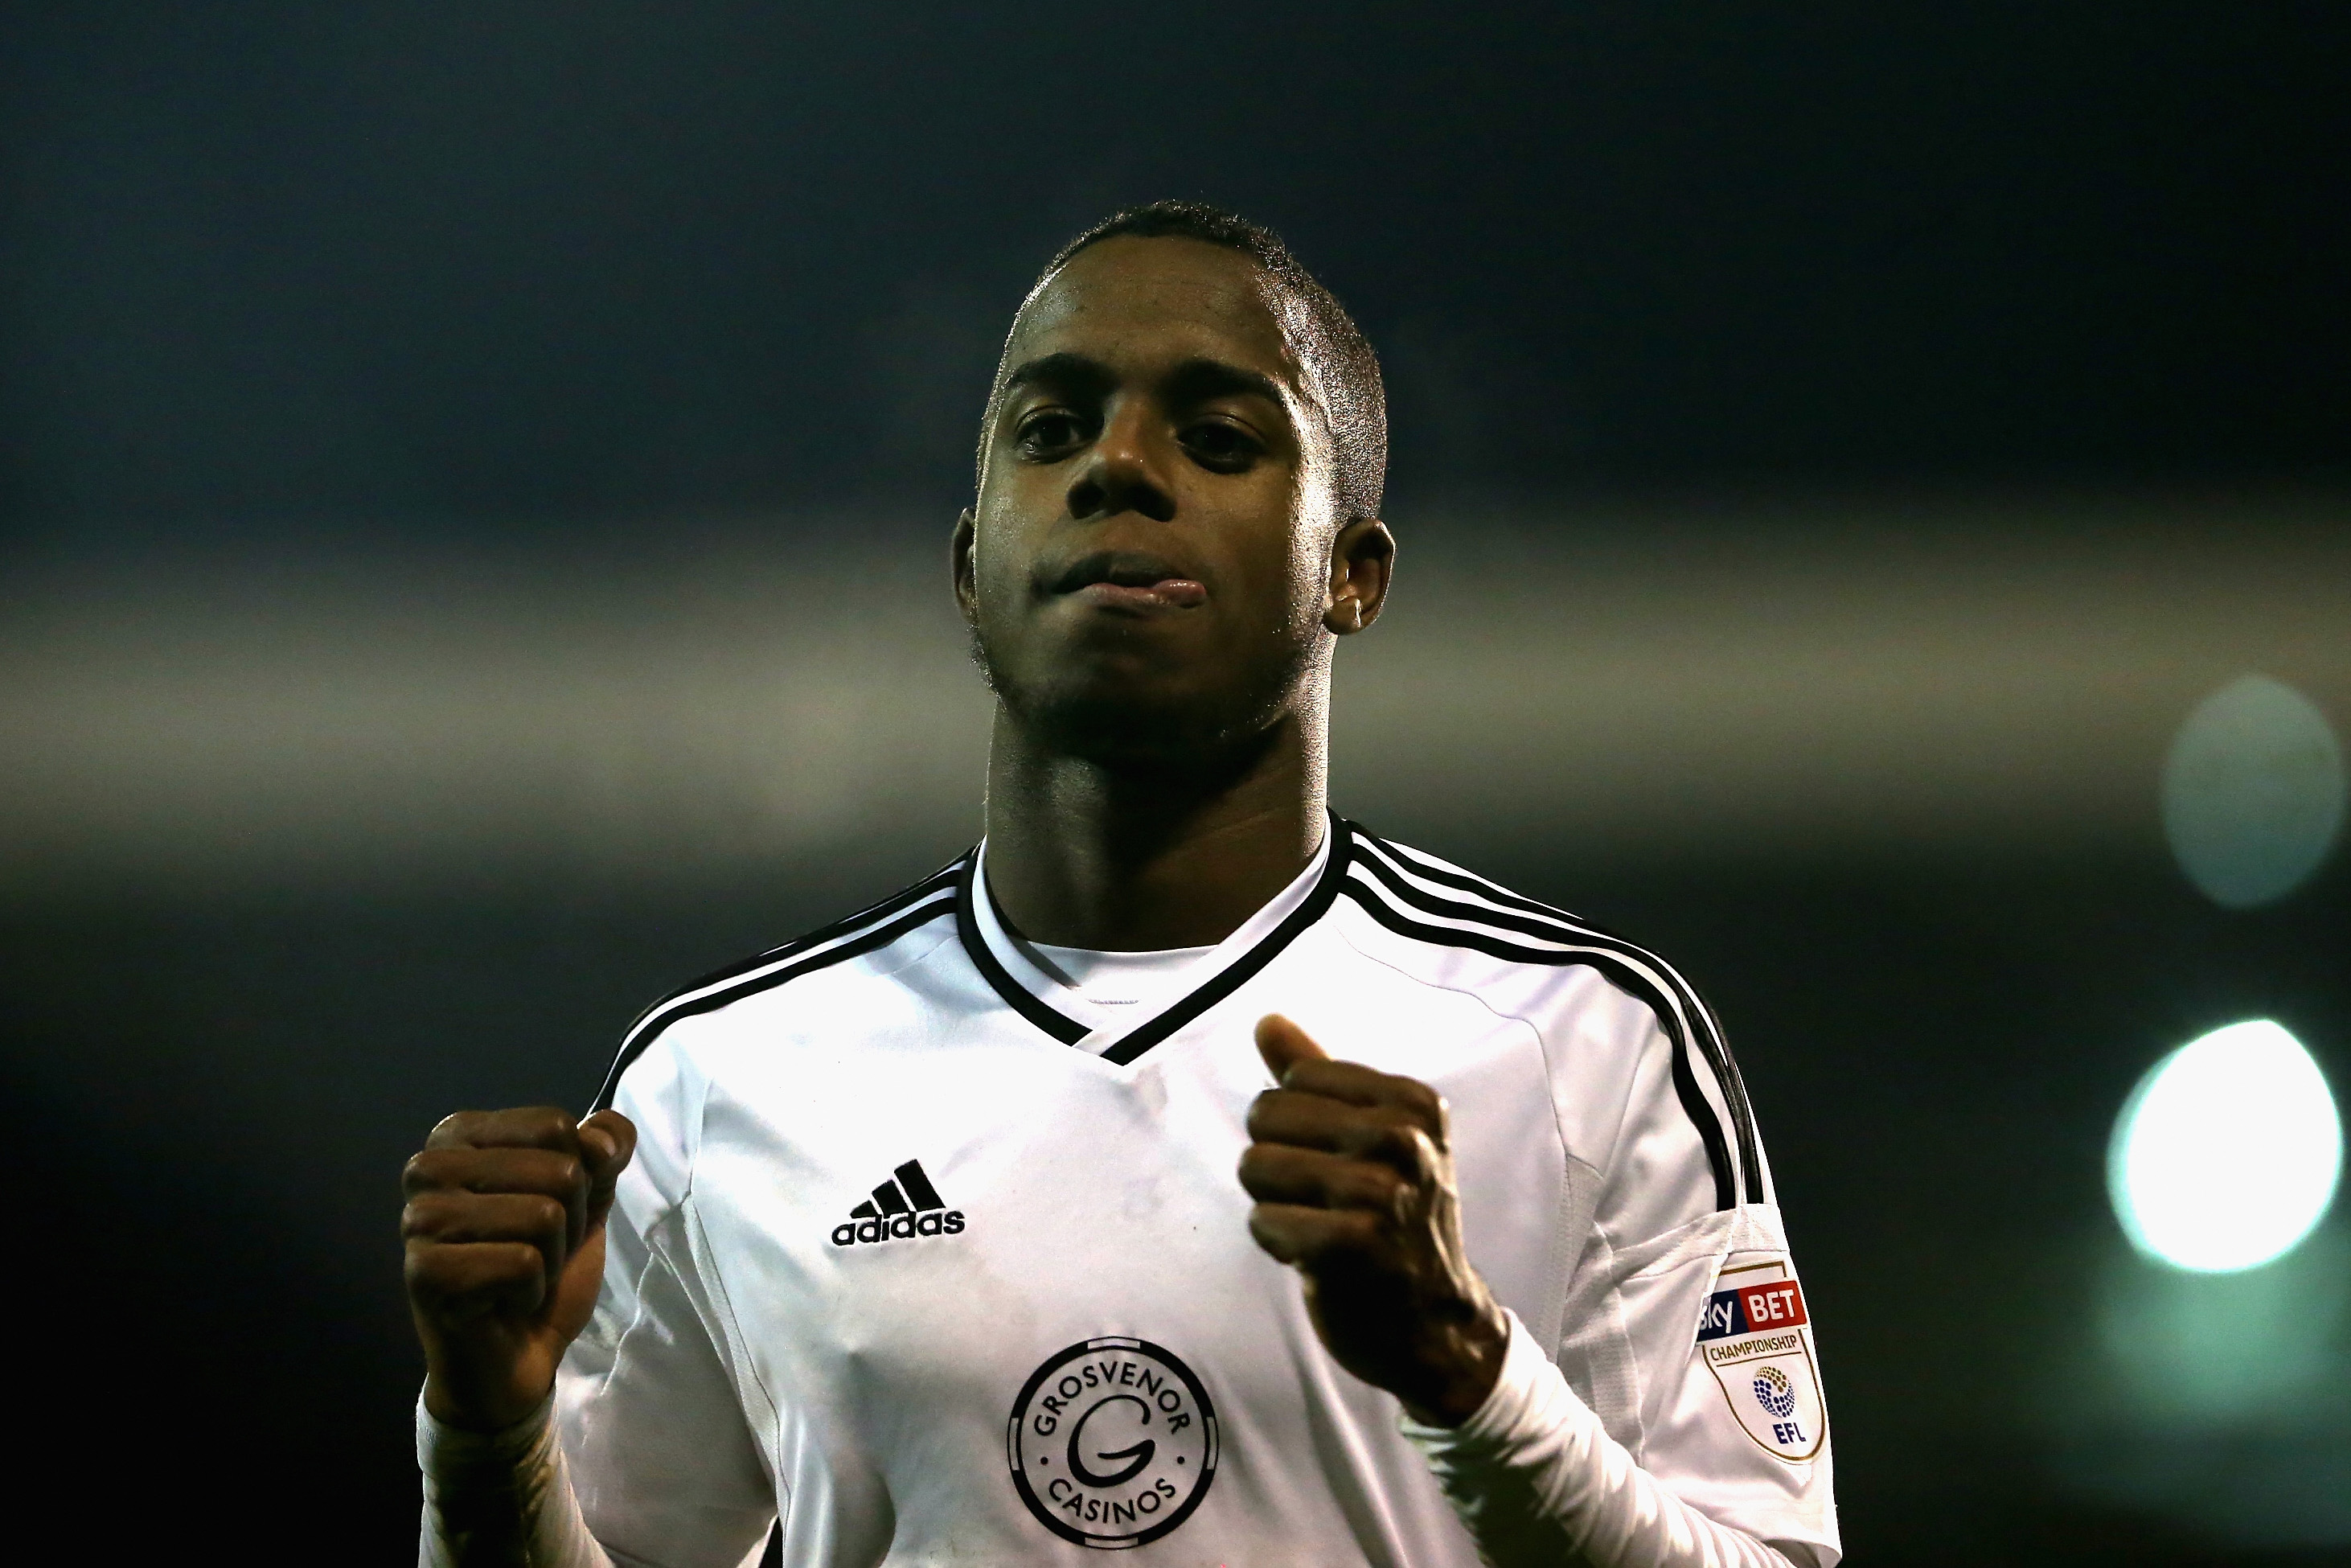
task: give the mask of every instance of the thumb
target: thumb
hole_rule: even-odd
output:
[[[1277,1083],[1284,1083],[1290,1071],[1301,1062],[1330,1060],[1328,1053],[1300,1027],[1280,1014],[1268,1014],[1256,1025],[1254,1040],[1262,1058]]]
[[[591,1229],[601,1223],[612,1202],[618,1178],[631,1162],[637,1141],[637,1131],[631,1121],[616,1111],[607,1110],[595,1113],[579,1125],[579,1144],[589,1170],[588,1225]]]

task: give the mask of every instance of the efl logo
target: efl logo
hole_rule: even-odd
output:
[[[1697,1338],[1701,1343],[1769,1330],[1802,1326],[1809,1321],[1799,1284],[1794,1280],[1778,1280],[1717,1291],[1708,1297],[1702,1311]]]
[[[1804,1329],[1810,1318],[1800,1285],[1792,1278],[1779,1277],[1719,1290],[1708,1296],[1702,1310],[1698,1333],[1699,1360],[1716,1378],[1739,1425],[1761,1449],[1791,1464],[1807,1463],[1819,1454],[1826,1434],[1825,1415]],[[1759,1272],[1784,1274],[1784,1264],[1729,1270],[1732,1275]]]

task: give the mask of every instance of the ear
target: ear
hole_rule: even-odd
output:
[[[976,538],[976,521],[972,509],[967,507],[958,514],[951,536],[951,567],[954,594],[967,624],[975,624],[977,614],[975,558]]]
[[[1371,625],[1378,617],[1390,581],[1395,550],[1395,538],[1383,522],[1375,518],[1358,518],[1343,527],[1335,537],[1332,548],[1323,624],[1333,635],[1350,635]]]

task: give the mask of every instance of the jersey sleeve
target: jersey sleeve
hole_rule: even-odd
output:
[[[1620,1118],[1608,1142],[1588,1231],[1571,1277],[1555,1360],[1567,1381],[1635,1463],[1700,1513],[1783,1549],[1795,1561],[1829,1568],[1842,1556],[1833,1498],[1831,1446],[1812,1322],[1737,1071],[1701,1003],[1685,993],[1686,1010],[1662,1019],[1648,1006],[1633,1010],[1615,1043],[1625,1065]]]
[[[619,1184],[610,1219],[604,1283],[593,1317],[558,1371],[555,1423],[581,1514],[595,1537],[618,1563],[674,1568],[734,1568],[754,1551],[778,1514],[775,1483],[756,1431],[775,1420],[753,1377],[736,1375],[729,1313],[695,1218],[692,1181],[704,1084],[669,1039],[641,1054],[620,1081],[613,1105],[639,1129],[638,1151]]]
[[[1427,1460],[1441,1488],[1490,1568],[1562,1568],[1572,1563],[1613,1568],[1794,1568],[1786,1552],[1697,1510],[1637,1465],[1573,1392],[1523,1323],[1511,1313],[1507,1354],[1497,1385],[1480,1408],[1457,1428],[1438,1428],[1405,1419],[1401,1430]]]

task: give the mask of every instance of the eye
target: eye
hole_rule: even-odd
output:
[[[1227,418],[1202,419],[1185,427],[1179,436],[1180,443],[1196,462],[1217,472],[1237,472],[1249,465],[1263,451],[1262,444],[1248,429]]]
[[[1021,455],[1032,461],[1052,463],[1069,455],[1083,444],[1089,434],[1085,423],[1073,413],[1066,409],[1048,408],[1026,415],[1016,428],[1015,443]]]

